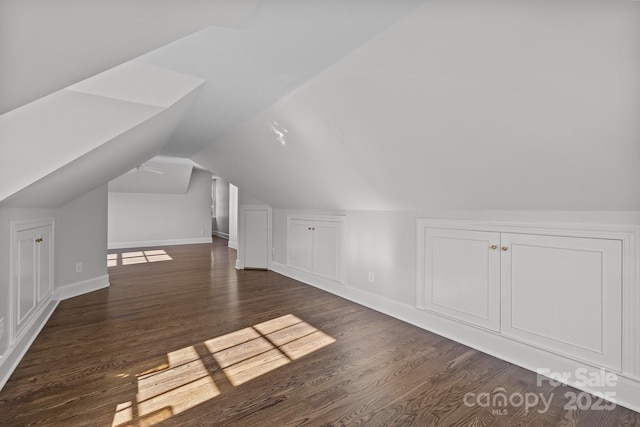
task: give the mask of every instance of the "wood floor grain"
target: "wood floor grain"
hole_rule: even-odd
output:
[[[567,392],[579,392],[567,386],[537,385],[536,374],[273,272],[234,270],[235,251],[228,249],[225,240],[215,238],[213,245],[191,245],[118,251],[110,256],[110,288],[62,301],[0,394],[0,426],[115,426],[387,426],[629,426],[640,425],[640,414],[621,407],[609,410],[565,410]],[[530,408],[516,404],[480,405],[476,398],[479,394],[537,396],[551,402],[548,410],[542,403]]]

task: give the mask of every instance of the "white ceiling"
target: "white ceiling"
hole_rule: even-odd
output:
[[[245,26],[261,4],[261,0],[0,0],[0,95],[0,114],[78,82],[210,25],[237,28]]]
[[[497,209],[640,210],[640,121],[640,3],[620,0],[275,0],[251,1],[105,0],[0,0],[0,106],[8,109],[99,72],[151,49],[160,47],[133,60],[137,65],[175,71],[207,81],[161,152],[166,155],[188,157],[275,207],[331,209]],[[111,172],[132,160],[120,151]]]
[[[352,0],[330,1],[306,0],[270,0],[264,2],[247,25],[241,29],[211,27],[140,57],[138,61],[205,79],[207,84],[202,93],[168,145],[162,151],[165,155],[191,157],[222,135],[282,97],[363,43],[425,0]]]
[[[269,104],[342,56],[424,0],[344,0],[338,1],[294,0],[0,0],[0,114],[78,82],[157,48],[164,47],[142,59],[148,63],[202,77],[213,82],[207,93],[216,99],[206,120],[215,122],[215,137],[225,127]],[[184,157],[194,154],[203,142],[181,141],[197,147],[168,147],[166,152]],[[167,44],[206,28],[200,35],[163,47]]]
[[[162,156],[157,156],[152,159],[109,182],[108,188],[110,192],[143,193],[185,194],[188,190],[191,177],[194,167],[198,168],[200,166],[188,159]]]
[[[0,116],[0,201],[2,205],[29,207],[54,207],[59,206],[119,175],[156,154],[167,141],[204,82],[200,79],[138,63],[126,63],[104,73],[13,110]]]

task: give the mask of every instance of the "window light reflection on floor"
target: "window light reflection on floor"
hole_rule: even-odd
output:
[[[194,347],[190,346],[168,354],[169,363],[167,368],[138,376],[138,392],[135,399],[136,405],[131,401],[117,405],[112,427],[126,425],[151,426],[204,402],[218,396],[220,392]],[[131,423],[135,420],[136,424]]]
[[[107,267],[113,267],[118,265],[119,257],[121,260],[121,265],[128,265],[172,260],[173,258],[167,254],[165,250],[149,250],[145,251],[124,252],[120,254],[116,253],[107,254]]]
[[[291,314],[283,316],[206,341],[204,345],[211,354],[232,385],[238,386],[335,342],[335,339]],[[167,354],[168,363],[163,364],[137,375],[138,391],[134,400],[124,402],[116,406],[112,427],[151,426],[159,423],[221,394],[209,372],[216,370],[215,366],[207,367],[193,345]],[[129,374],[118,374],[118,378],[126,378]]]
[[[289,314],[248,328],[206,341],[205,345],[220,366],[231,383],[236,386],[244,383],[334,342],[334,339],[293,315]]]

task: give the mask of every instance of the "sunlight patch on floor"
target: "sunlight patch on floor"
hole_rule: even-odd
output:
[[[245,383],[253,379],[334,342],[334,339],[293,315],[289,314],[248,328],[206,341],[205,345],[220,366],[231,383],[235,386]]]
[[[294,360],[335,342],[333,338],[293,315],[290,314],[205,341],[204,345],[211,354],[232,385],[238,386],[287,364]],[[220,391],[210,375],[210,371],[194,346],[189,346],[167,354],[168,363],[160,364],[137,375],[137,393],[134,400],[122,403],[116,406],[112,427],[141,427],[152,426],[220,395]],[[141,252],[131,252],[127,259],[137,258]],[[118,374],[119,378],[126,378],[127,374]],[[145,254],[142,256],[151,256],[163,254]],[[212,372],[216,367],[210,367]]]
[[[162,261],[169,261],[173,259],[170,255],[167,254],[165,250],[150,250],[146,251],[125,252],[120,254],[116,253],[107,254],[107,267],[114,267],[119,265],[119,260],[121,265],[129,265],[147,263]]]
[[[136,405],[131,401],[123,403],[117,406],[112,426],[151,426],[189,409],[199,404],[218,396],[220,392],[194,347],[190,346],[167,354],[169,362],[167,369],[138,375],[138,392],[135,399]]]

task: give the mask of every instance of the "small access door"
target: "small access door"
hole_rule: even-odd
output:
[[[249,269],[268,269],[269,265],[270,231],[270,213],[268,207],[242,207],[243,237],[244,268]]]

